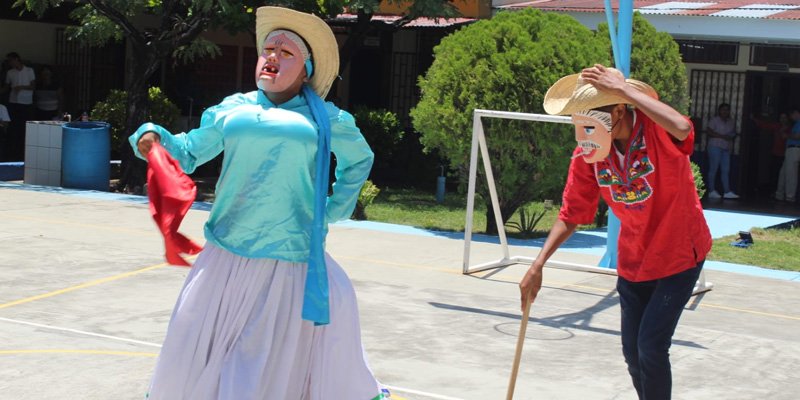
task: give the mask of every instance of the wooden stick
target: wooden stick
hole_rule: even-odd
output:
[[[515,388],[516,380],[519,368],[526,331],[532,302],[530,300],[526,305],[523,314],[521,322],[519,334],[517,342],[515,356],[510,379],[507,393],[506,400],[512,400]]]

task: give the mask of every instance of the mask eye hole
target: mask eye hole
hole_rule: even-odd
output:
[[[583,129],[586,135],[591,135],[594,133],[595,129],[595,127],[593,126],[583,126]]]

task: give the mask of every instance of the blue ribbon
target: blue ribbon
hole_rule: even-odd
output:
[[[313,116],[319,128],[318,147],[316,158],[314,189],[314,211],[311,235],[310,254],[306,279],[302,314],[302,318],[313,322],[317,325],[324,325],[330,323],[329,289],[327,271],[325,263],[324,247],[326,216],[326,207],[330,169],[330,155],[331,127],[324,101],[307,85],[303,85],[302,90],[311,110]]]
[[[304,64],[306,72],[307,77],[310,79],[310,78],[313,74],[313,64],[311,59],[307,59]]]
[[[618,26],[614,23],[613,12],[611,5],[610,0],[605,0],[605,6],[606,16],[609,27],[609,31],[616,68],[620,70],[626,78],[630,76],[630,59],[632,36],[633,0],[620,0],[618,14]],[[621,226],[621,223],[609,207],[608,213],[607,236],[606,251],[598,266],[608,268],[617,268],[617,252],[619,231]]]

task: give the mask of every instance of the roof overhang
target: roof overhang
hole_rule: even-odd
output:
[[[634,1],[635,10],[640,12],[657,30],[667,32],[678,39],[715,40],[751,43],[800,44],[800,2],[795,0],[786,0],[781,2],[749,1],[733,0],[735,1],[716,2],[706,1],[672,2]],[[558,12],[570,15],[591,29],[596,29],[599,24],[606,22],[604,4],[603,0],[580,0],[574,1],[552,0],[542,0],[513,3],[508,0],[495,0],[493,3],[495,10],[516,10],[528,8],[535,8],[543,11]],[[618,1],[612,1],[615,10]]]
[[[443,18],[421,17],[413,20],[401,26],[403,28],[437,28],[450,27],[472,23],[478,19],[474,18]],[[393,25],[399,22],[404,17],[399,15],[373,15],[371,21],[383,23],[387,25]],[[343,23],[347,24],[356,22],[358,17],[356,14],[343,13],[336,16],[337,17],[328,21],[332,23]]]

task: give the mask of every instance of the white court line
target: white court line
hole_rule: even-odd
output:
[[[125,342],[160,348],[163,346],[159,344],[107,335],[73,329],[35,323],[31,322],[12,319],[0,317],[0,321],[24,325],[53,330],[73,333]],[[464,400],[458,398],[441,395],[410,389],[386,385],[382,385],[391,391],[395,391],[403,393],[425,396],[433,399],[444,400]]]
[[[0,321],[13,323],[31,326],[41,328],[59,331],[74,333],[96,337],[114,340],[131,343],[154,347],[160,348],[163,347],[159,344],[124,338],[101,334],[78,330],[47,325],[24,321],[5,318],[0,317]]]
[[[463,399],[441,395],[410,389],[397,387],[382,384],[380,385],[392,391],[395,391],[403,393],[420,395],[428,397],[433,399],[446,400],[463,400]]]

